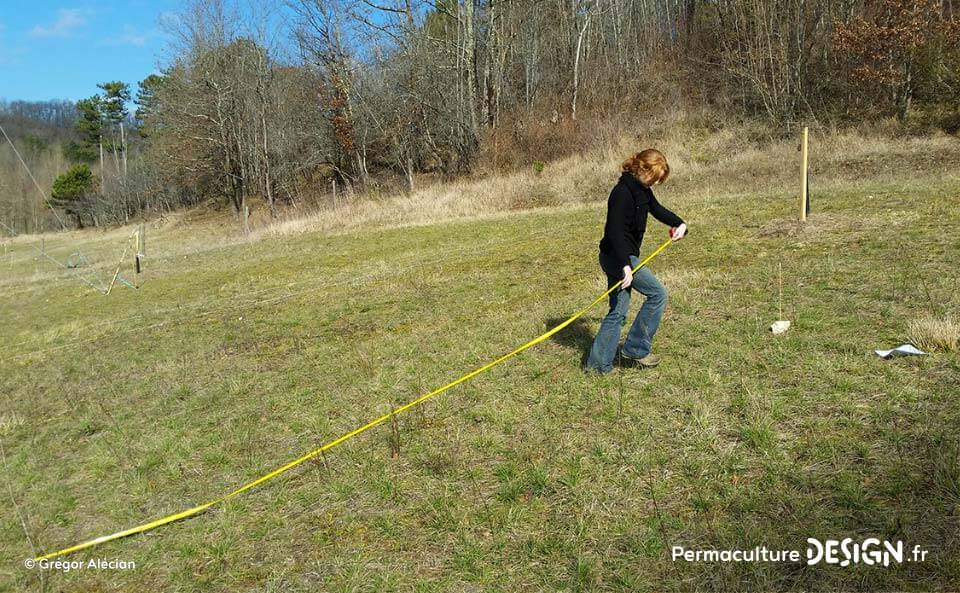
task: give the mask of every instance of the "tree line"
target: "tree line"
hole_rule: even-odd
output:
[[[411,191],[423,176],[447,178],[476,171],[519,167],[584,149],[601,123],[618,118],[636,118],[685,105],[737,118],[762,118],[776,125],[846,123],[879,117],[924,121],[955,132],[960,125],[960,16],[952,0],[293,0],[280,4],[219,0],[194,0],[170,26],[172,58],[164,70],[141,81],[134,95],[124,83],[103,83],[99,96],[76,103],[76,137],[66,150],[68,160],[93,164],[98,175],[77,171],[84,191],[60,193],[58,208],[70,203],[99,204],[99,220],[74,212],[78,224],[122,220],[153,208],[171,208],[213,198],[230,205],[241,221],[251,206],[274,216],[281,206],[320,202],[335,188],[342,192]],[[125,110],[128,101],[138,106],[132,115]]]

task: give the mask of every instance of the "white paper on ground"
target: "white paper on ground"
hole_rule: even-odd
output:
[[[927,355],[928,353],[922,351],[910,344],[904,344],[891,350],[875,350],[875,353],[880,357],[886,359],[900,356],[921,355]]]
[[[785,332],[790,328],[791,322],[787,320],[778,320],[771,325],[769,330],[775,334],[781,334]]]

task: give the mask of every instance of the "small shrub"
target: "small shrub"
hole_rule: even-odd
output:
[[[949,134],[957,135],[960,134],[960,111],[942,116],[940,120],[940,126],[943,131]]]

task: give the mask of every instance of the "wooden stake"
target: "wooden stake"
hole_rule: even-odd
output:
[[[135,249],[135,266],[136,270],[135,281],[135,287],[139,288],[141,284],[142,264],[142,259],[145,255],[145,224],[141,222],[138,226]]]
[[[800,220],[805,222],[807,210],[807,195],[808,149],[808,127],[804,127],[802,132],[801,155],[802,165],[801,170],[800,212]]]
[[[779,314],[778,316],[778,320],[782,320],[784,319],[782,311],[782,263],[778,262],[779,293],[778,306],[778,310]]]
[[[114,275],[113,276],[105,294],[108,296],[112,290],[112,289],[115,284],[120,272],[123,261],[125,259],[129,246],[129,242],[124,248],[123,252],[119,261]]]
[[[139,288],[140,275],[141,271],[140,258],[140,246],[141,242],[140,235],[140,226],[138,226],[134,236],[135,247],[134,262],[134,286]]]

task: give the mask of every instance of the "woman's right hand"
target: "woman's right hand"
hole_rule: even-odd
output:
[[[624,277],[620,288],[625,289],[629,288],[632,282],[632,268],[628,265],[623,267],[623,271]]]
[[[685,223],[681,223],[678,227],[671,228],[669,233],[671,240],[678,241],[684,237],[687,231],[687,226]]]

